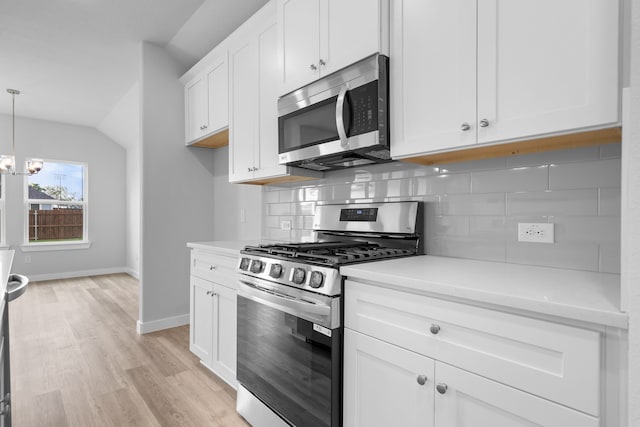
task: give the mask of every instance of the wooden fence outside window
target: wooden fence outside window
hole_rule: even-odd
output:
[[[55,209],[51,210],[29,210],[29,241],[73,240],[78,240],[83,238],[83,209]]]

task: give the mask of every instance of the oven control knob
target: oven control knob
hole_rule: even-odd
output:
[[[251,264],[250,271],[253,273],[260,273],[263,271],[264,265],[262,261],[258,260],[253,260]]]
[[[269,275],[273,278],[277,278],[281,277],[283,270],[283,268],[281,264],[272,264],[270,268]]]
[[[312,288],[319,288],[323,286],[324,276],[322,272],[318,271],[312,271],[310,279],[310,283],[309,283]]]
[[[242,270],[248,270],[250,263],[250,259],[245,257],[243,257],[240,262],[239,269]]]
[[[295,268],[293,272],[292,281],[297,284],[303,284],[305,280],[306,276],[306,270],[303,268]]]

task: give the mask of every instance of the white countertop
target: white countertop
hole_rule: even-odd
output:
[[[187,247],[224,254],[232,256],[238,256],[241,249],[248,245],[257,245],[264,242],[263,240],[248,240],[244,241],[240,240],[235,240],[231,241],[218,241],[196,242],[188,242]]]
[[[386,261],[357,264],[341,268],[341,273],[352,279],[360,279],[412,292],[484,303],[592,323],[626,329],[628,325],[628,315],[620,311],[620,275],[611,274],[461,259],[425,255]]]
[[[7,285],[8,279],[11,269],[15,250],[0,250],[0,295],[4,294]]]

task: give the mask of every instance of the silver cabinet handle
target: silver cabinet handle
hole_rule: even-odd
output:
[[[317,71],[317,66],[314,64],[310,64],[310,70],[313,71]]]
[[[488,127],[489,125],[489,121],[486,119],[481,119],[479,123],[481,127]]]
[[[210,295],[211,293],[211,291],[207,291],[206,294],[206,295]]]
[[[462,131],[466,131],[470,130],[471,127],[470,127],[469,123],[466,122],[461,125],[461,129]]]
[[[320,59],[319,62],[319,66],[321,67],[326,66],[326,64],[324,60],[322,59]]]
[[[210,267],[210,271],[217,269],[216,268],[216,266],[212,265]]]
[[[417,378],[417,383],[422,386],[423,385],[427,382],[427,376],[425,375],[419,375]]]
[[[430,332],[435,335],[439,333],[441,328],[440,327],[440,326],[436,324],[432,324],[430,327]]]
[[[437,383],[436,389],[440,394],[444,394],[447,392],[448,388],[447,384],[443,383],[439,383],[438,385]]]

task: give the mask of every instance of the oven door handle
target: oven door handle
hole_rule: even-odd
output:
[[[337,317],[332,311],[332,307],[328,305],[304,301],[282,293],[274,291],[272,292],[246,280],[239,280],[238,295],[256,302],[323,326],[330,328],[334,328],[340,325],[335,324]]]
[[[346,83],[340,90],[336,103],[336,125],[340,141],[341,146],[345,148],[348,144],[348,138],[347,138],[343,115],[346,96],[348,89]]]

